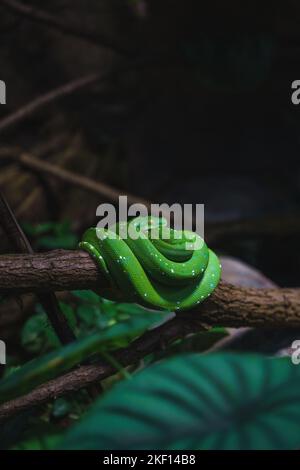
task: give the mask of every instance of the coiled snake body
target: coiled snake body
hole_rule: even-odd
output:
[[[219,281],[221,272],[220,262],[215,254],[196,233],[188,231],[180,231],[167,228],[166,219],[153,217],[137,217],[128,223],[122,222],[108,229],[98,228],[91,228],[86,231],[79,246],[95,258],[101,270],[109,280],[112,289],[99,290],[100,295],[104,297],[125,302],[134,302],[157,309],[168,310],[181,310],[190,309],[206,299],[216,287]],[[132,233],[139,235],[133,238]]]

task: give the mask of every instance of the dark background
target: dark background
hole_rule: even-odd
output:
[[[7,86],[7,106],[0,106],[0,115],[4,117],[51,90],[93,72],[104,74],[105,78],[94,85],[52,102],[0,134],[2,146],[12,145],[34,154],[42,146],[57,139],[50,149],[41,152],[43,159],[153,201],[205,203],[207,229],[217,227],[218,236],[212,238],[212,244],[220,251],[240,258],[256,266],[280,285],[299,285],[298,223],[299,203],[299,108],[291,103],[291,83],[300,77],[300,7],[297,1],[212,1],[208,2],[167,0],[81,0],[41,2],[32,0],[29,4],[51,16],[69,31],[35,16],[36,12],[19,10],[18,2],[0,1],[0,73]],[[70,220],[74,230],[79,233],[93,222],[99,198],[35,173],[10,162],[1,162],[0,183],[21,222],[38,222],[50,220]],[[240,221],[246,224],[246,228],[238,230]]]
[[[0,187],[36,252],[58,248],[75,249],[85,229],[96,223],[96,207],[108,199],[82,188],[78,180],[69,183],[61,177],[65,169],[74,176],[109,185],[119,194],[132,194],[154,202],[205,203],[205,240],[221,258],[224,281],[249,287],[299,286],[300,180],[300,107],[292,104],[292,82],[300,78],[300,0],[272,1],[212,0],[208,1],[148,0],[0,0],[0,77],[7,85],[7,105],[0,105]],[[0,367],[0,377],[34,358],[59,349],[60,342],[48,319],[61,312],[73,334],[80,338],[105,329],[139,311],[140,307],[108,302],[90,291],[80,292],[57,292],[58,308],[52,295],[48,304],[31,294],[0,296],[0,338],[7,343],[8,365]],[[292,341],[299,337],[299,327],[265,328],[259,328],[229,329],[219,325],[206,331],[206,325],[196,324],[195,334],[182,324],[179,341],[167,343],[158,331],[160,346],[127,369],[133,373],[155,362],[188,352],[207,353],[210,349],[272,355],[289,355]],[[0,428],[0,447],[23,449],[56,448],[55,435],[62,435],[85,414],[102,390],[79,390],[19,413]],[[245,436],[251,437],[256,417],[264,434],[277,444],[280,430],[284,436],[293,433],[294,408],[288,430],[284,408],[281,422],[274,413],[271,426],[262,420],[269,409],[270,383],[279,384],[281,367],[271,380],[267,367],[261,375],[247,367],[237,367],[232,388],[240,387],[237,395],[225,393],[226,412],[220,414],[222,425],[231,407],[234,427],[241,427],[239,443],[242,449]],[[105,393],[123,378],[124,367],[112,365],[119,372],[101,382]],[[17,251],[0,229],[0,254]],[[77,82],[97,73],[99,78],[88,85],[79,87]],[[54,178],[41,169],[53,164],[57,173]],[[239,394],[246,403],[229,403]],[[283,292],[282,305],[292,308]],[[251,421],[246,431],[243,422],[249,416]],[[94,418],[104,430],[107,422]],[[281,402],[286,402],[286,381]],[[200,379],[211,380],[205,370]],[[252,392],[260,390],[257,401]],[[93,439],[93,429],[85,431]],[[251,390],[245,390],[251,378]],[[31,164],[39,161],[39,169]],[[218,394],[222,399],[222,383]]]

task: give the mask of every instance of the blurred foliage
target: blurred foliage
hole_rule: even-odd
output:
[[[224,126],[227,138],[233,135],[234,144],[240,148],[235,164],[247,158],[246,173],[255,168],[255,158],[261,164],[269,154],[266,167],[274,172],[275,157],[268,141],[280,129],[274,143],[284,150],[285,160],[293,153],[293,141],[285,131],[289,85],[298,55],[296,2],[288,2],[280,16],[277,2],[273,7],[259,2],[201,5],[201,15],[196,14],[195,2],[185,6],[183,2],[135,0],[99,2],[95,0],[88,7],[82,2],[55,2],[42,8],[53,13],[61,12],[66,24],[80,21],[88,30],[122,37],[125,45],[128,40],[155,55],[165,48],[171,59],[180,50],[183,70],[171,72],[177,95],[172,95],[172,84],[162,68],[157,75],[146,69],[145,77],[118,77],[97,91],[88,91],[49,107],[55,111],[53,120],[46,110],[12,135],[11,143],[27,147],[50,138],[41,124],[46,121],[52,135],[77,126],[98,155],[100,147],[114,140],[112,153],[99,157],[99,167],[94,168],[90,155],[77,151],[79,158],[68,162],[69,166],[94,174],[119,186],[127,173],[129,187],[136,192],[135,180],[144,190],[150,181],[148,154],[164,157],[168,168],[179,166],[178,181],[172,172],[168,174],[168,185],[179,186],[184,177],[181,152],[178,161],[167,141],[170,134],[175,147],[181,148],[176,126],[169,133],[167,124],[179,119],[180,87],[187,89],[192,97],[184,106],[185,128],[181,132],[187,142],[194,142],[193,157],[188,146],[184,153],[190,155],[188,169],[194,175],[197,170],[196,162],[201,160],[201,171],[205,176],[205,157],[210,147],[198,147],[192,139],[194,134],[199,141],[205,140],[206,134],[202,128],[208,127],[210,141],[220,141],[220,151],[215,151],[215,167],[221,168],[224,160],[229,173],[229,157],[236,147],[223,142]],[[85,417],[92,400],[86,390],[79,391],[12,418],[0,426],[0,445],[4,448],[40,450],[57,448],[128,449],[137,448],[158,449],[299,448],[299,403],[300,369],[283,359],[268,359],[246,355],[202,354],[229,333],[223,328],[215,328],[182,338],[145,357],[130,370],[132,377],[126,381],[121,367],[108,352],[127,345],[147,329],[166,319],[162,314],[154,314],[139,306],[108,301],[89,291],[75,292],[59,305],[79,341],[62,349],[41,305],[37,304],[31,317],[27,319],[21,333],[22,351],[18,357],[9,357],[4,379],[0,381],[1,400],[21,394],[87,358],[99,357],[104,352],[116,369],[116,373],[104,381],[105,392]],[[14,90],[8,107],[12,111],[24,102],[24,95],[30,100],[77,76],[103,69],[106,54],[82,40],[70,48],[70,38],[32,25],[30,21],[16,20],[3,10],[3,26],[8,42],[2,41],[2,67],[5,79]],[[24,229],[36,250],[74,249],[78,241],[68,221],[33,224],[23,223]],[[226,250],[258,265],[261,251],[261,240],[228,240]],[[237,117],[242,126],[226,129],[227,122],[216,124],[220,107],[225,108],[229,123],[232,116],[229,108],[248,99]],[[206,122],[206,91],[220,93],[213,121],[218,128],[212,133]],[[143,103],[153,104],[169,94],[174,102],[166,101],[169,115],[158,107],[150,125],[142,110]],[[268,112],[265,117],[260,95],[251,92],[263,84],[276,90],[276,96],[266,94]],[[259,146],[260,136],[247,127],[249,121],[254,123],[262,108],[263,145]],[[9,183],[12,195],[23,203],[24,191],[19,189],[21,178],[16,177],[16,185]],[[268,237],[267,242],[270,252],[266,262],[274,277],[274,266],[269,262],[277,248]],[[147,19],[141,24],[135,24],[126,12],[126,4],[137,17]],[[195,114],[194,122],[188,119],[191,102],[205,113]],[[25,218],[33,211],[40,215],[39,192]],[[288,261],[287,272],[297,282],[290,265],[293,257],[284,254]],[[223,97],[236,92],[242,94],[229,102]],[[259,102],[252,113],[249,107],[249,99]],[[298,178],[298,174],[288,160],[285,166]],[[243,186],[240,197],[235,198],[234,205],[238,207],[245,191]],[[146,179],[141,171],[132,177],[133,170],[145,167]],[[275,37],[283,38],[283,47],[277,48]],[[285,44],[290,41],[295,46],[291,53]],[[282,187],[282,163],[280,159],[280,191]],[[282,280],[283,270],[281,261],[278,268]],[[178,84],[177,79],[182,74],[186,78]],[[164,119],[163,133],[159,115]],[[278,120],[269,119],[272,112]],[[225,178],[220,168],[218,177]],[[259,32],[270,29],[272,34]],[[195,82],[191,88],[191,73]],[[297,115],[294,124],[297,135]],[[140,144],[144,138],[146,150]]]
[[[58,302],[61,310],[67,319],[69,324],[78,338],[83,338],[95,332],[104,330],[121,322],[130,320],[133,316],[151,318],[154,323],[164,318],[164,314],[149,314],[148,310],[136,304],[129,304],[119,303],[104,299],[100,297],[92,291],[72,291],[77,300],[76,305],[71,305],[64,302]],[[36,314],[32,315],[24,324],[21,334],[21,342],[23,347],[27,352],[35,355],[43,353],[59,347],[60,343],[41,305],[37,303],[36,310]],[[125,338],[118,338],[114,343],[114,347],[124,347],[128,345],[127,339]]]
[[[71,225],[69,221],[65,221],[63,222],[48,222],[36,224],[23,223],[22,227],[27,235],[34,240],[35,248],[52,249],[72,249],[76,248],[78,242],[78,238],[75,234],[71,232]]]
[[[19,444],[11,447],[11,450],[50,450],[54,448],[59,442],[62,436],[58,434],[50,434],[48,430],[44,435],[38,435],[38,432],[36,435],[25,441],[23,441]]]
[[[115,387],[113,391],[98,401],[86,417],[70,431],[59,447],[66,449],[103,449],[107,450],[166,449],[295,449],[299,447],[300,411],[298,400],[298,391],[300,384],[300,369],[296,367],[287,359],[268,359],[257,356],[245,355],[236,355],[224,353],[201,357],[195,354],[186,355],[169,360],[150,367],[138,374],[130,381],[121,383]]]
[[[111,326],[89,335],[40,357],[32,360],[21,367],[16,371],[0,381],[0,401],[2,402],[27,393],[35,387],[58,376],[93,356],[98,355],[108,350],[114,350],[122,346],[127,346],[132,340],[163,319],[164,319],[164,313],[150,313],[145,308],[143,314],[133,315],[125,321],[118,322]]]
[[[85,417],[86,412],[90,407],[91,400],[87,390],[82,390],[44,405],[38,413],[27,412],[6,422],[0,433],[3,448],[40,450],[60,447],[75,449],[107,449],[162,448],[166,449],[227,448],[241,449],[256,448],[293,448],[298,445],[299,421],[296,391],[299,386],[299,370],[286,360],[271,360],[245,355],[229,355],[225,353],[200,355],[229,334],[221,327],[189,335],[145,357],[128,372],[109,352],[129,345],[133,339],[170,318],[170,313],[155,313],[137,305],[113,302],[102,298],[92,291],[72,291],[66,300],[58,303],[78,339],[75,343],[62,347],[41,305],[37,304],[33,315],[26,320],[21,333],[21,342],[24,352],[35,359],[22,365],[16,361],[10,362],[0,383],[1,402],[28,392],[37,386],[67,371],[88,359],[93,361],[101,356],[115,368],[116,373],[102,382],[105,392]],[[76,245],[76,237],[71,236],[68,224],[45,223],[25,228],[37,247],[49,248]],[[65,437],[65,430],[72,428]]]
[[[60,346],[60,342],[48,319],[48,318],[43,308],[40,304],[36,304],[36,314],[30,317],[25,323],[21,332],[21,344],[26,351],[33,354],[39,354]],[[69,305],[60,301],[59,304],[60,308],[72,329],[76,329],[76,317],[73,308]]]

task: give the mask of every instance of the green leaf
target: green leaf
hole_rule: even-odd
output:
[[[53,434],[43,435],[35,437],[32,437],[32,438],[22,442],[12,447],[10,450],[50,450],[54,448],[59,442],[61,439],[61,434],[57,434]]]
[[[23,223],[22,226],[23,229],[28,235],[33,236],[39,236],[44,234],[55,229],[55,227],[56,223],[52,222],[46,222],[44,223],[37,224]]]
[[[42,350],[46,350],[49,348],[48,333],[50,327],[49,322],[45,313],[44,313],[34,315],[27,320],[22,329],[21,334],[21,344],[25,350],[31,353],[37,353]],[[59,342],[57,338],[55,346],[59,346]]]
[[[59,248],[70,249],[75,248],[78,242],[78,237],[72,233],[71,229],[71,225],[69,221],[66,221],[61,223],[53,222],[48,222],[34,225],[30,224],[23,224],[23,227],[26,233],[32,237],[37,237],[36,246],[42,248]]]
[[[80,303],[77,309],[77,317],[79,321],[79,329],[81,334],[91,333],[93,330],[102,329],[113,325],[121,321],[125,321],[134,315],[143,316],[147,316],[152,315],[148,309],[137,304],[127,303],[120,303],[103,298],[91,291],[73,291],[73,294],[79,299]],[[161,313],[159,319],[165,318],[165,316],[161,317]],[[126,345],[126,342],[118,345]]]
[[[120,383],[102,399],[98,401],[86,417],[70,431],[60,447],[64,449],[103,449],[107,450],[124,449],[267,449],[294,449],[300,446],[300,408],[299,404],[300,368],[293,365],[289,359],[269,359],[257,356],[228,354],[224,353],[205,356],[193,354],[178,357],[150,367],[137,374],[132,380]]]
[[[37,242],[37,246],[40,248],[55,249],[74,249],[76,246],[78,242],[78,238],[73,234],[64,234],[66,235],[54,236],[44,236],[40,238]]]
[[[27,393],[33,388],[65,372],[83,361],[89,357],[104,350],[115,348],[117,344],[131,340],[142,333],[159,320],[164,318],[164,313],[154,313],[146,312],[145,316],[138,316],[131,318],[125,322],[121,322],[111,327],[70,344],[39,358],[32,360],[4,379],[0,381],[0,402],[6,401]]]
[[[46,352],[52,349],[60,346],[60,342],[54,330],[49,322],[48,318],[43,308],[40,304],[37,304],[36,311],[38,313],[30,317],[25,323],[22,329],[21,336],[21,343],[25,350],[31,353],[35,353]],[[63,302],[59,302],[60,309],[68,321],[70,327],[74,330],[76,323],[76,317],[73,308],[69,305]]]
[[[72,291],[72,294],[81,300],[92,304],[99,304],[101,301],[101,299],[97,294],[90,290],[75,290],[77,291]]]
[[[80,305],[77,309],[77,315],[79,319],[85,326],[93,328],[98,324],[98,322],[100,314],[99,310],[99,306],[94,305],[84,304],[85,305]]]

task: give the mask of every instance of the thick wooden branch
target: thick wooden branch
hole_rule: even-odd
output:
[[[38,292],[60,291],[78,289],[96,289],[100,286],[106,286],[106,280],[101,274],[92,258],[85,251],[52,250],[54,251],[38,254],[6,255],[0,256],[0,293],[13,293]],[[237,327],[246,326],[258,327],[263,326],[300,326],[300,289],[253,289],[235,286],[222,282],[209,299],[191,312],[182,312],[183,318],[194,317],[199,313],[203,322],[212,325],[233,326]]]
[[[18,293],[31,292],[46,292],[50,290],[59,291],[78,289],[92,289],[104,282],[104,280],[96,265],[89,255],[83,251],[54,250],[49,252],[30,255],[25,254],[21,255],[17,254],[5,255],[0,256],[0,292],[8,293],[14,291]]]
[[[147,355],[159,350],[175,340],[188,334],[200,331],[205,325],[273,327],[287,326],[292,327],[300,327],[300,289],[254,289],[238,287],[222,282],[210,298],[193,311],[177,314],[175,318],[160,326],[146,333],[136,340],[127,348],[118,351],[114,353],[117,360],[124,366],[135,364],[141,359]],[[100,285],[104,285],[105,281],[94,262],[86,252],[78,251],[55,250],[51,252],[41,254],[0,256],[0,291],[9,292],[19,291],[24,292],[32,291],[45,292],[52,290],[66,290],[96,288]],[[10,417],[28,408],[42,404],[50,400],[100,381],[114,373],[113,367],[102,361],[92,365],[84,365],[38,387],[26,395],[15,399],[0,406],[0,421]]]

